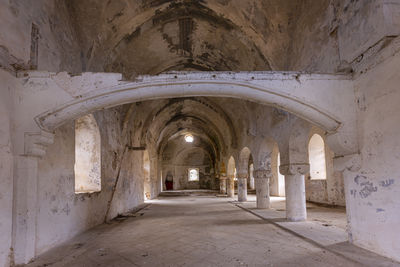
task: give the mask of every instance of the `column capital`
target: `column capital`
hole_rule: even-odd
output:
[[[280,165],[279,170],[281,174],[286,175],[292,175],[299,174],[303,175],[308,173],[310,168],[309,163],[292,163],[288,164]]]
[[[254,173],[254,178],[257,179],[267,179],[271,178],[272,175],[271,170],[263,170],[259,169],[261,170],[255,170]]]
[[[237,178],[240,179],[247,179],[248,177],[248,173],[237,173]]]
[[[219,178],[221,180],[225,180],[229,177],[222,175],[220,175]]]

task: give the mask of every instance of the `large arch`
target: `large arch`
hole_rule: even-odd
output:
[[[50,132],[64,123],[101,109],[144,100],[201,96],[238,98],[276,107],[289,112],[312,123],[326,131],[329,135],[327,140],[339,155],[348,155],[357,151],[357,143],[354,138],[356,133],[354,121],[355,108],[353,104],[354,96],[353,83],[349,76],[343,75],[331,75],[276,72],[192,72],[172,73],[153,76],[139,76],[132,82],[121,81],[121,75],[113,74],[84,73],[80,76],[70,76],[64,73],[56,74],[37,72],[28,72],[21,81],[23,84],[21,89],[24,93],[24,101],[18,104],[22,107],[26,102],[33,103],[30,107],[24,109],[27,126],[20,126],[24,132],[32,131],[32,124],[28,118],[34,119],[41,130]],[[28,86],[30,90],[24,90],[24,86]]]
[[[199,77],[187,74],[179,80],[177,75],[171,75],[147,76],[146,79],[139,82],[133,82],[99,90],[83,95],[79,98],[68,102],[56,108],[36,117],[36,121],[43,130],[50,130],[55,128],[64,121],[72,119],[81,114],[107,107],[107,108],[123,104],[153,99],[195,96],[207,96],[230,97],[245,99],[265,104],[272,105],[292,113],[317,125],[330,132],[334,132],[340,125],[340,121],[338,117],[333,114],[328,112],[317,103],[309,103],[303,95],[303,100],[294,95],[282,92],[283,90],[246,81],[249,77],[238,77],[232,75],[226,74],[217,78],[215,74],[207,77],[207,74],[199,74]]]

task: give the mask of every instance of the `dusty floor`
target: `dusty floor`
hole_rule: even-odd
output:
[[[238,207],[235,202],[229,203],[230,199],[211,196],[165,197],[152,201],[150,205],[135,214],[115,220],[110,224],[102,225],[75,238],[61,247],[55,248],[27,266],[397,266],[395,263],[345,243],[329,244],[325,247],[323,243],[312,239],[319,234],[302,237],[311,231],[308,223],[294,230],[284,224],[280,225],[276,223],[285,223],[280,217],[284,211],[280,211],[281,199],[275,199],[273,205],[276,209],[253,214],[255,204],[250,196],[250,201]],[[338,210],[321,221],[310,220],[311,223],[323,223],[336,228],[343,232],[340,221],[344,218],[343,211]],[[328,214],[326,208],[312,207],[316,214]],[[275,220],[267,217],[272,216]],[[340,250],[344,251],[341,255]]]

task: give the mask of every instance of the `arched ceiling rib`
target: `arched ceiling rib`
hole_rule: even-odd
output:
[[[216,126],[211,124],[206,118],[204,119],[196,117],[190,116],[180,116],[176,117],[165,125],[165,126],[161,131],[156,142],[158,148],[162,145],[162,143],[166,142],[177,133],[185,129],[190,133],[190,131],[194,131],[199,134],[204,134],[215,146],[219,150],[224,148],[226,144],[222,138],[223,137],[216,127]]]
[[[174,98],[166,100],[156,100],[132,104],[127,113],[129,116],[125,120],[135,127],[131,137],[132,143],[139,145],[135,140],[140,140],[140,144],[140,146],[149,147],[158,155],[164,155],[165,149],[170,150],[171,146],[186,146],[190,144],[185,145],[184,136],[189,133],[195,137],[195,142],[191,145],[201,146],[206,150],[213,162],[225,155],[232,145],[236,146],[236,131],[232,120],[220,106],[206,97],[198,97],[194,98]],[[141,108],[136,111],[136,106]]]
[[[186,134],[192,134],[195,138],[195,140],[199,139],[210,147],[210,151],[209,152],[216,156],[213,158],[219,158],[219,154],[225,150],[225,145],[221,136],[215,133],[215,129],[206,124],[193,121],[198,119],[190,118],[188,121],[183,118],[169,124],[163,129],[157,142],[157,145],[159,153],[162,153],[165,147],[170,141],[182,136],[182,137]]]
[[[224,151],[227,146],[236,146],[236,134],[230,117],[217,105],[206,98],[181,98],[177,99],[170,99],[167,103],[152,114],[150,114],[144,123],[142,135],[142,141],[154,143],[159,146],[175,133],[183,128],[187,128],[196,129],[208,136],[208,139],[212,141],[214,148],[220,151]]]

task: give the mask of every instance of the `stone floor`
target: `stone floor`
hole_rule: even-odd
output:
[[[316,231],[334,227],[344,233],[342,220],[346,217],[342,209],[332,210],[332,215],[325,208],[312,205],[309,214],[311,218],[309,222],[294,228],[281,218],[284,213],[281,199],[274,199],[272,210],[262,211],[254,209],[255,205],[251,196],[248,203],[238,205],[231,199],[198,195],[196,196],[164,197],[152,201],[143,209],[135,213],[120,217],[108,224],[101,225],[48,252],[27,266],[226,266],[400,266],[394,262],[341,241],[337,243],[323,243],[329,239],[330,231],[322,235],[328,235],[318,240]],[[314,229],[314,234],[308,234],[313,231],[308,223],[329,225]],[[311,217],[319,217],[316,221]],[[334,231],[333,236],[339,235]]]

